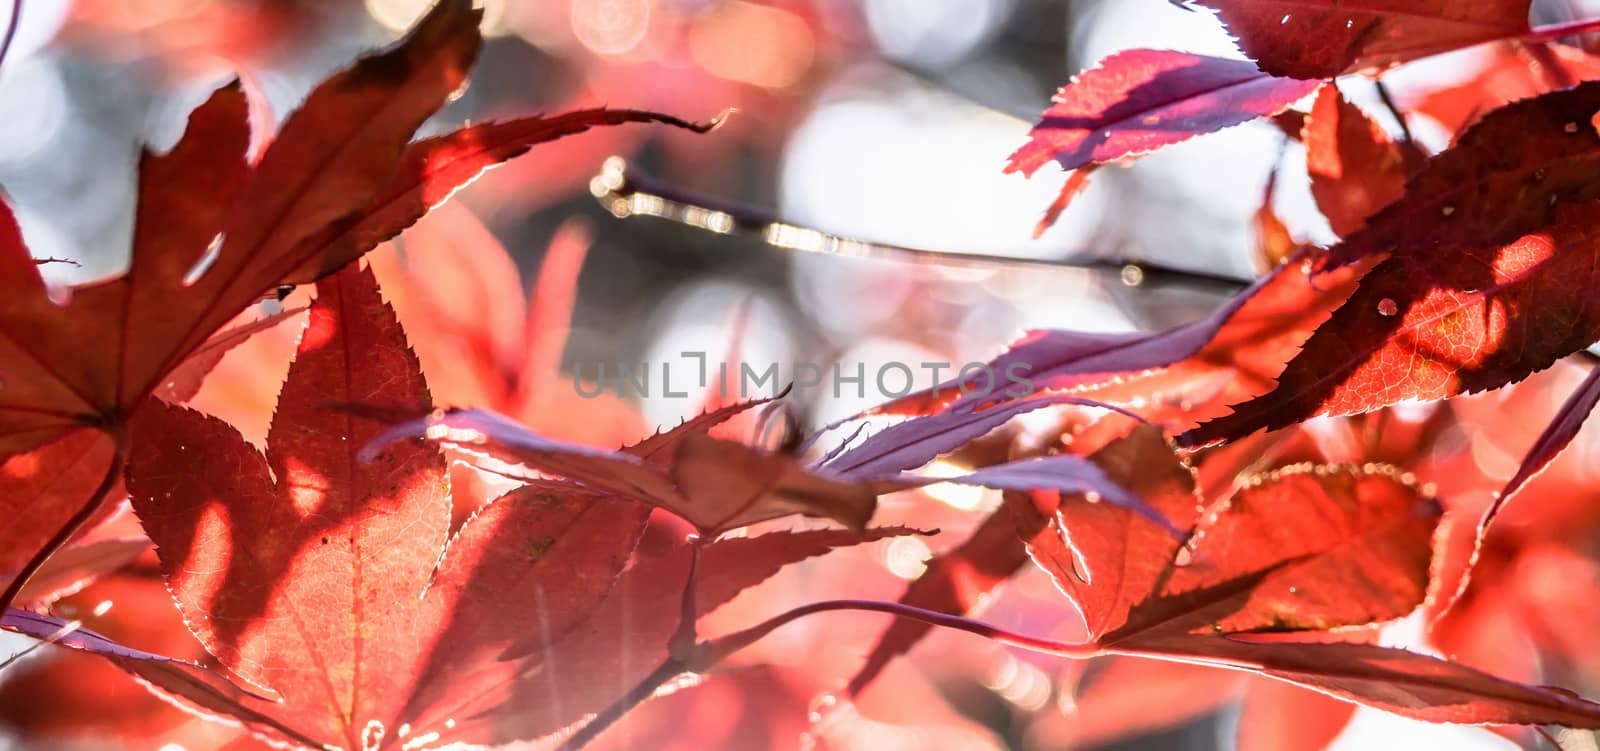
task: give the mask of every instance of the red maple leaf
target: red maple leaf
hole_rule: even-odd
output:
[[[1175,659],[1252,672],[1414,718],[1445,722],[1600,726],[1600,706],[1557,690],[1525,686],[1421,654],[1358,643],[1308,641],[1305,634],[1399,618],[1422,604],[1428,586],[1431,543],[1441,508],[1398,471],[1377,466],[1301,465],[1262,476],[1207,508],[1200,507],[1192,474],[1155,429],[1140,428],[1094,455],[1113,477],[1144,494],[1148,502],[1193,525],[1188,542],[1182,543],[1120,509],[1064,496],[1057,505],[1037,493],[1031,503],[1011,503],[1024,529],[1039,529],[1028,541],[1030,554],[1079,609],[1098,652]]]
[[[8,301],[0,316],[0,458],[38,447],[75,428],[92,427],[112,434],[118,459],[105,474],[108,484],[119,471],[126,422],[174,372],[229,320],[280,285],[307,282],[334,271],[400,231],[491,165],[525,152],[531,145],[604,124],[650,121],[687,123],[648,112],[595,110],[482,124],[412,144],[411,135],[462,85],[481,45],[480,15],[466,0],[440,0],[405,39],[387,52],[364,58],[316,88],[254,164],[246,156],[250,138],[245,97],[236,84],[221,89],[192,114],[183,138],[168,154],[146,153],[141,157],[132,256],[127,274],[55,294],[44,284],[9,209],[0,201],[0,292]],[[41,537],[28,546],[38,551],[0,598],[0,607],[10,603],[18,586],[97,509],[107,493],[97,492],[52,537]],[[166,389],[182,395],[194,377],[181,373]]]
[[[1230,414],[1205,423],[1181,436],[1183,444],[1194,446],[1288,425],[1316,415],[1344,415],[1364,412],[1409,399],[1434,400],[1496,388],[1518,381],[1600,338],[1600,314],[1591,303],[1595,261],[1600,245],[1593,233],[1600,216],[1600,203],[1564,207],[1554,227],[1504,246],[1481,244],[1468,248],[1396,255],[1373,268],[1342,307],[1314,334],[1278,378],[1275,390],[1234,407]]]
[[[162,569],[189,625],[209,653],[241,678],[283,697],[279,703],[245,698],[222,708],[265,736],[314,746],[397,747],[424,733],[464,733],[465,707],[486,711],[484,686],[514,687],[527,666],[501,658],[505,652],[541,647],[594,620],[641,534],[650,507],[557,481],[534,482],[489,503],[450,539],[451,497],[445,460],[428,441],[395,441],[365,461],[359,453],[389,426],[330,404],[382,404],[409,411],[432,409],[420,368],[369,271],[350,269],[318,282],[318,295],[280,398],[263,457],[223,422],[177,406],[152,406],[138,416],[128,479],[135,509],[158,548]],[[709,608],[788,562],[869,537],[836,531],[797,548],[768,540],[726,561],[709,581],[732,590],[706,602]],[[707,561],[722,561],[728,547],[710,547]]]
[[[1527,34],[1530,0],[1485,0],[1481,2],[1460,2],[1456,0],[1371,0],[1356,6],[1337,0],[1190,0],[1194,3],[1214,8],[1243,51],[1258,62],[1261,69],[1274,75],[1304,78],[1329,78],[1366,69],[1380,68],[1462,47]]]

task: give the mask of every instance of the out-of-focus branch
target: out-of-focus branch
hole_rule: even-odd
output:
[[[853,239],[786,222],[774,213],[732,202],[681,191],[634,168],[618,155],[607,159],[601,173],[592,178],[589,191],[614,217],[623,218],[642,216],[664,219],[718,234],[756,236],[773,246],[790,250],[843,256],[877,258],[971,268],[1028,267],[1047,269],[1075,269],[1115,273],[1125,286],[1186,286],[1199,291],[1227,295],[1243,290],[1249,282],[1221,274],[1169,267],[1145,261],[1096,258],[1082,259],[1040,259],[924,249]],[[1583,349],[1571,358],[1588,366],[1600,365],[1600,353]]]
[[[20,19],[24,0],[13,0],[10,17],[3,37],[0,37],[0,68],[3,68],[4,62],[20,27]]]
[[[1142,260],[1099,258],[1073,259],[1042,259],[915,248],[845,237],[790,223],[773,213],[761,209],[680,190],[644,174],[616,155],[606,160],[602,172],[591,180],[590,190],[604,208],[618,218],[645,216],[665,219],[719,234],[757,236],[772,246],[795,251],[843,256],[889,259],[963,268],[1029,267],[1052,269],[1082,269],[1116,274],[1126,286],[1159,285],[1184,285],[1225,295],[1243,289],[1249,281],[1201,270],[1182,269]]]

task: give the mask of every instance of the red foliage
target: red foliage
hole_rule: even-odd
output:
[[[981,735],[936,705],[931,681],[956,705],[982,649],[907,679],[899,658],[934,647],[936,627],[1068,660],[1057,679],[1008,655],[1010,726],[1036,744],[1096,744],[1238,706],[1241,749],[1323,748],[1346,728],[1358,704],[1414,720],[1600,729],[1600,705],[1547,681],[1593,690],[1600,666],[1589,647],[1599,617],[1591,440],[1581,429],[1600,397],[1600,371],[1538,373],[1600,340],[1600,73],[1592,55],[1549,42],[1600,21],[1531,28],[1528,2],[1193,0],[1214,10],[1254,63],[1151,50],[1115,53],[1062,89],[1006,170],[1031,174],[1052,160],[1075,172],[1046,221],[1064,209],[1093,171],[1176,143],[1265,117],[1306,147],[1305,180],[1340,242],[1303,247],[1274,209],[1278,166],[1253,221],[1264,274],[1210,314],[1165,331],[1030,331],[990,362],[987,389],[968,373],[860,414],[864,425],[826,453],[789,427],[788,395],[732,403],[725,393],[678,427],[647,435],[643,418],[625,399],[582,399],[560,387],[578,280],[591,239],[584,224],[564,224],[531,281],[467,207],[445,202],[488,169],[535,146],[602,125],[710,127],[638,109],[496,120],[413,141],[417,129],[464,84],[482,42],[479,13],[465,0],[440,0],[405,39],[317,86],[275,136],[238,83],[215,90],[168,153],[140,160],[130,268],[123,275],[52,289],[27,249],[11,207],[0,202],[0,627],[57,649],[47,660],[0,664],[0,713],[11,733],[46,747],[64,740],[241,748],[407,749],[534,743],[575,747],[843,746],[892,731],[894,721]],[[1495,41],[1475,76],[1418,98],[1420,111],[1460,134],[1443,153],[1391,135],[1346,97],[1351,76]],[[863,610],[897,617],[884,628],[817,631],[779,647],[757,647],[797,620]],[[933,556],[899,590],[863,574],[864,555]],[[793,566],[824,560],[828,588],[864,598],[795,603]],[[922,503],[942,482],[998,491],[959,512]],[[745,229],[768,221],[673,205],[705,227]],[[265,42],[220,32],[206,44],[249,55]],[[306,22],[299,7],[270,17],[263,39]],[[1407,648],[1388,646],[1398,621],[1421,629]],[[928,700],[910,720],[881,695]],[[247,312],[259,299],[286,297],[287,310]],[[1017,675],[1045,699],[1016,700]],[[101,32],[77,16],[69,38]],[[1037,601],[1008,611],[1008,589]]]
[[[1464,3],[1451,0],[1377,0],[1354,7],[1336,0],[1192,0],[1198,4],[1214,8],[1245,53],[1259,62],[1261,69],[1274,75],[1307,78],[1327,78],[1360,70],[1383,67],[1479,43],[1522,35],[1528,31],[1529,0],[1488,0]]]

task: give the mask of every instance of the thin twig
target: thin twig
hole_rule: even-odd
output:
[[[696,625],[699,616],[696,601],[698,572],[703,545],[703,537],[697,534],[690,536],[689,542],[691,555],[688,572],[681,598],[679,624],[669,643],[669,654],[678,659],[692,654],[698,640]]]
[[[1386,84],[1381,79],[1373,81],[1380,100],[1398,124],[1405,142],[1408,145],[1414,142],[1414,138],[1404,113],[1398,106]]]
[[[1600,31],[1600,18],[1589,18],[1535,27],[1519,38],[1526,41],[1548,41]]]
[[[1556,55],[1552,48],[1546,44],[1538,43],[1525,43],[1518,46],[1530,58],[1533,65],[1537,67],[1546,84],[1556,90],[1565,89],[1577,85],[1577,80]]]
[[[24,0],[13,0],[11,14],[3,37],[0,37],[0,68],[3,68],[4,62],[20,27],[20,19]]]
[[[769,211],[711,197],[682,191],[637,170],[620,157],[606,159],[602,172],[590,181],[591,192],[604,207],[618,218],[645,216],[665,219],[719,234],[739,234],[757,237],[774,246],[790,250],[842,256],[895,259],[964,268],[1030,267],[1034,268],[1091,270],[1118,274],[1129,286],[1182,284],[1229,294],[1245,288],[1250,280],[1202,270],[1183,269],[1143,260],[1102,258],[1045,259],[916,248],[841,236],[790,223]]]
[[[125,462],[126,441],[122,433],[111,434],[114,444],[111,462],[102,481],[85,503],[55,534],[45,545],[38,549],[26,564],[16,574],[0,597],[0,613],[11,607],[34,574],[90,520],[101,507],[122,473]]]

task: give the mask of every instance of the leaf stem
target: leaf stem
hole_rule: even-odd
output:
[[[1404,112],[1399,108],[1388,87],[1380,78],[1373,81],[1377,93],[1382,103],[1396,122],[1401,131],[1402,136],[1406,145],[1412,144],[1414,137]]]
[[[577,751],[595,739],[635,707],[655,694],[661,686],[687,670],[684,663],[675,658],[670,657],[626,693],[608,706],[560,745],[556,751]]]
[[[777,615],[760,624],[701,644],[699,660],[687,667],[699,673],[788,623],[812,614],[835,611],[859,611],[884,613],[941,627],[964,631],[1004,644],[1032,651],[1074,659],[1088,659],[1101,654],[1100,646],[1090,643],[1065,643],[1016,633],[967,617],[920,608],[902,603],[871,600],[833,600],[808,604]]]
[[[123,431],[108,432],[114,443],[113,455],[102,481],[85,503],[56,533],[45,545],[38,549],[30,559],[16,574],[0,597],[0,613],[11,607],[34,574],[90,520],[102,506],[122,473],[126,457],[126,442]]]
[[[703,537],[698,534],[690,535],[690,561],[681,599],[679,624],[669,643],[669,654],[677,661],[695,653],[698,638],[696,628],[699,613],[696,603],[698,573],[703,545]]]
[[[1600,32],[1600,18],[1588,18],[1534,27],[1526,34],[1520,38],[1526,41],[1547,41],[1594,32]]]
[[[833,600],[807,604],[777,615],[755,626],[696,644],[691,655],[685,657],[671,656],[643,680],[605,709],[561,745],[557,751],[577,751],[596,738],[633,708],[656,693],[668,681],[686,672],[704,673],[728,657],[791,622],[812,614],[837,611],[878,612],[979,635],[1001,643],[1033,651],[1074,659],[1087,659],[1103,654],[1098,645],[1064,643],[1015,633],[970,618],[915,607],[897,602],[866,600]]]

